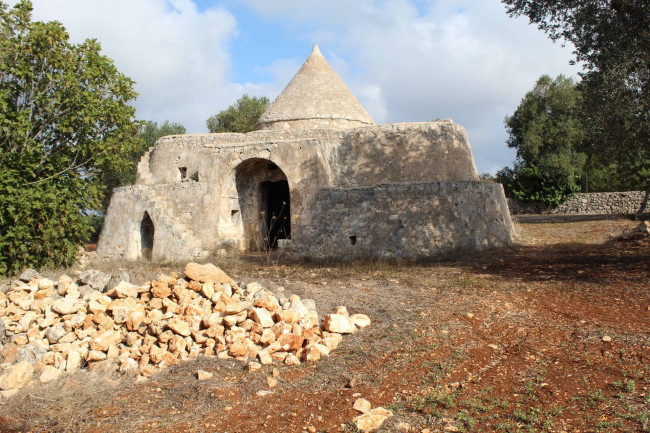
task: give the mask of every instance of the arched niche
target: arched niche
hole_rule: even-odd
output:
[[[152,253],[154,244],[155,228],[152,220],[148,212],[145,211],[142,219],[140,225],[140,243],[139,256],[150,260],[152,257]]]
[[[243,230],[246,249],[250,251],[265,251],[277,248],[279,241],[291,238],[291,197],[290,186],[286,175],[280,167],[270,160],[261,158],[251,158],[240,163],[235,170],[235,180],[238,200],[239,210],[233,210],[235,218],[238,211]]]

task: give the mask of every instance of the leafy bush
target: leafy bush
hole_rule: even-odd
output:
[[[121,172],[128,169],[130,162],[127,157],[135,146],[138,124],[134,120],[135,109],[127,104],[136,97],[132,80],[120,73],[109,58],[102,56],[100,44],[94,40],[87,40],[77,45],[70,43],[68,34],[59,22],[31,22],[32,2],[22,0],[12,9],[0,1],[0,132],[0,251],[0,274],[14,273],[27,266],[33,267],[54,266],[73,263],[79,246],[87,240],[92,230],[87,217],[92,210],[100,209],[104,190],[102,175],[109,172]]]

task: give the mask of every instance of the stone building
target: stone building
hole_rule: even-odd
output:
[[[367,258],[396,259],[420,259],[463,250],[476,250],[505,245],[512,241],[513,229],[501,184],[480,182],[465,130],[450,120],[432,122],[377,125],[315,47],[302,68],[261,117],[256,131],[245,134],[228,133],[170,136],[161,138],[141,159],[135,185],[116,189],[107,212],[97,250],[100,257],[135,259],[143,256],[164,260],[194,259],[216,250],[254,251],[281,248],[294,257],[346,259]]]

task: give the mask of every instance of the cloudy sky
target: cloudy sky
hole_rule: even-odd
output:
[[[521,99],[540,75],[576,75],[578,68],[570,65],[571,49],[552,42],[525,19],[509,18],[500,0],[72,0],[34,0],[34,20],[60,20],[68,30],[73,42],[96,37],[121,71],[135,80],[139,97],[135,103],[138,119],[180,122],[192,133],[208,132],[204,120],[235,102],[241,95],[277,97],[310,53],[312,45],[317,43],[326,58],[377,122],[388,123],[452,118],[467,129],[479,172],[493,172],[513,162],[515,152],[507,147],[503,118],[513,112]]]

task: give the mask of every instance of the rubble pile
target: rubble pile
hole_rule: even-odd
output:
[[[343,336],[371,324],[369,318],[362,314],[350,315],[345,307],[340,306],[320,320],[314,301],[295,296],[279,297],[255,282],[240,286],[216,266],[190,263],[185,268],[183,279],[174,274],[140,285],[128,283],[128,274],[112,276],[93,270],[82,273],[76,281],[64,274],[55,282],[41,277],[33,270],[24,271],[17,279],[3,284],[0,288],[0,328],[2,363],[0,367],[0,394],[6,396],[11,395],[35,377],[44,382],[57,378],[60,374],[86,368],[97,371],[138,375],[141,380],[179,361],[200,356],[238,359],[254,366],[261,364],[282,363],[293,365],[318,360],[337,348]]]

